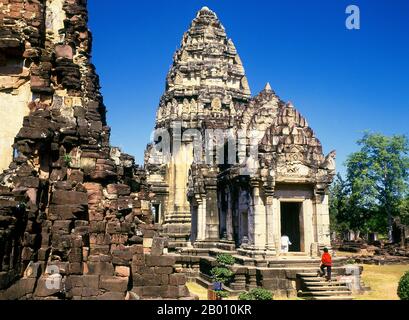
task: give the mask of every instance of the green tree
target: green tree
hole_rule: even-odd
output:
[[[364,137],[357,142],[361,149],[349,156],[346,163],[347,167],[347,178],[350,190],[350,196],[348,205],[351,227],[363,231],[383,231],[387,229],[389,241],[392,241],[392,225],[394,216],[400,216],[400,210],[402,207],[402,202],[408,194],[409,160],[409,143],[407,137],[403,136],[393,136],[389,137],[379,134],[364,133]]]
[[[333,231],[341,232],[350,229],[350,225],[349,220],[348,211],[349,191],[347,181],[345,181],[339,173],[338,173],[329,189],[329,202],[330,224]]]

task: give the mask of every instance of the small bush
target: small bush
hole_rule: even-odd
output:
[[[409,271],[402,276],[399,282],[397,293],[400,299],[403,300],[409,300]]]
[[[72,161],[72,157],[70,155],[66,154],[64,156],[64,161],[66,166],[69,167],[70,167]]]
[[[227,291],[223,290],[218,290],[216,291],[215,291],[218,298],[220,298],[220,299],[229,297],[229,293]]]
[[[243,293],[239,295],[239,300],[273,300],[273,294],[271,291],[261,288],[255,288],[257,289],[253,289],[249,292]]]
[[[228,283],[233,275],[233,272],[230,270],[224,267],[215,267],[211,269],[211,273],[213,280],[217,282],[221,282],[224,284]]]
[[[220,265],[229,266],[234,264],[235,263],[235,259],[232,255],[228,254],[218,254],[216,260],[217,258],[217,261]]]

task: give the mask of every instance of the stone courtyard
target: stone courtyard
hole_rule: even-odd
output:
[[[0,143],[0,299],[196,299],[185,286],[188,279],[206,287],[210,285],[209,270],[215,263],[215,255],[227,252],[235,257],[234,278],[228,289],[237,292],[262,287],[287,296],[296,295],[304,280],[317,272],[322,248],[330,246],[328,188],[335,174],[335,150],[325,156],[320,142],[306,120],[291,102],[282,101],[268,83],[260,93],[252,96],[242,63],[235,47],[215,13],[205,6],[198,11],[176,52],[157,111],[155,138],[147,147],[143,166],[136,165],[133,157],[110,144],[110,128],[106,120],[106,110],[100,90],[99,79],[91,60],[92,36],[87,26],[88,16],[85,0],[0,0]],[[345,279],[354,274],[345,266],[347,259],[334,257],[334,274]],[[292,243],[287,253],[281,246],[282,235],[287,235]]]

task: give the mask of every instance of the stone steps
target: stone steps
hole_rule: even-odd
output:
[[[297,274],[297,279],[300,281],[301,289],[298,294],[300,298],[311,300],[352,300],[353,298],[352,293],[345,281],[339,281],[335,279],[331,281],[324,281],[324,278],[318,276],[318,270],[315,272],[303,272]]]
[[[306,288],[307,290],[314,291],[347,291],[349,290],[347,286],[343,285],[333,286],[308,286],[307,284]]]
[[[308,282],[310,281],[305,281],[304,284],[309,287],[311,286],[315,287],[328,286],[333,287],[346,286],[347,284],[347,282],[338,281],[336,282],[320,281]]]
[[[337,291],[332,290],[330,291],[312,291],[304,292],[300,295],[303,297],[314,296],[347,296],[351,295],[351,291],[347,290]]]
[[[315,296],[307,299],[310,300],[322,300],[337,301],[341,300],[343,301],[347,300],[351,300],[355,299],[351,296],[337,296],[325,297]]]

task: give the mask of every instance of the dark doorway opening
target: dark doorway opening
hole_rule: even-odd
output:
[[[290,252],[301,252],[301,236],[300,223],[301,203],[293,202],[281,202],[281,235],[286,235],[289,237],[291,244],[289,247]]]
[[[160,204],[153,204],[153,208],[154,210],[153,214],[154,218],[153,216],[154,223],[160,223]]]

